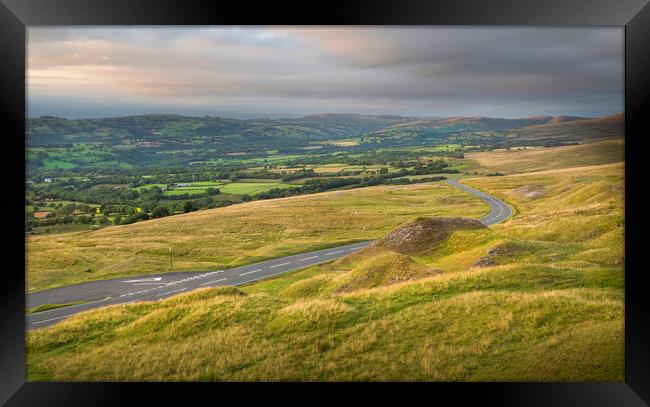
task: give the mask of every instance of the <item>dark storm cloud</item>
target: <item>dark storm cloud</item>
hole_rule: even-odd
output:
[[[509,117],[539,114],[603,115],[623,111],[623,31],[618,28],[226,28],[109,28],[42,28],[29,30],[29,89],[30,111],[44,113],[55,99],[60,106],[95,106],[108,114],[113,106],[133,105],[136,110],[171,109],[205,111],[279,112],[290,113],[336,112],[389,113],[421,115],[484,115]]]

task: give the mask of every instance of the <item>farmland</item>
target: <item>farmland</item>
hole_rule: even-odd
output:
[[[263,182],[233,182],[224,185],[220,187],[220,190],[225,193],[239,195],[253,195],[270,190],[276,188],[289,188],[293,186],[288,184],[283,183]]]
[[[264,182],[267,180],[248,180],[245,182],[210,182],[188,183],[188,186],[180,186],[163,192],[163,196],[175,196],[187,194],[194,195],[203,195],[209,192],[207,188],[216,188],[222,193],[236,195],[254,195],[276,188],[289,188],[293,185],[279,182]]]
[[[543,167],[544,163],[524,164],[535,161],[535,150],[544,147],[598,141],[601,149],[590,154],[605,155],[618,149],[611,140],[622,134],[622,116],[591,119],[573,118],[562,120],[546,117],[519,119],[465,118],[419,119],[397,116],[338,115],[332,114],[290,119],[239,120],[210,117],[201,118],[172,115],[147,115],[116,118],[77,120],[46,117],[28,120],[25,232],[29,234],[58,233],[65,230],[103,228],[259,200],[378,185],[406,184],[430,181],[440,177],[457,178],[467,175],[491,175],[482,169],[492,167],[492,176],[516,170],[527,164],[530,171]],[[36,207],[46,208],[49,201],[94,202],[100,210],[90,210],[79,203],[71,212],[48,207],[46,217]],[[529,153],[517,163],[509,163],[507,150],[523,149]],[[534,134],[550,134],[548,138],[534,139]],[[591,157],[582,156],[581,161],[593,161]]]

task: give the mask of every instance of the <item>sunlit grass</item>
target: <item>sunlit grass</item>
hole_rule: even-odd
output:
[[[147,273],[157,273],[167,270],[169,243],[173,246],[175,270],[214,269],[239,266],[264,260],[334,246],[378,238],[399,225],[423,216],[463,216],[478,218],[489,211],[488,205],[476,198],[446,184],[440,183],[400,186],[382,186],[253,202],[120,226],[115,226],[95,231],[27,237],[27,276],[29,289],[39,289],[89,280]]]
[[[515,210],[514,218],[488,229],[458,230],[433,249],[406,255],[386,250],[370,250],[335,261],[237,288],[202,289],[157,302],[122,305],[85,312],[53,326],[27,332],[28,380],[179,380],[202,381],[225,380],[409,380],[467,381],[622,381],[624,377],[624,238],[623,164],[554,170],[513,176],[468,179],[463,182],[506,200]],[[301,233],[323,233],[332,239],[344,232],[348,238],[360,237],[355,228],[339,226],[330,229],[315,222],[308,228],[285,212],[317,210],[310,219],[343,217],[347,225],[368,226],[375,238],[418,216],[453,215],[457,206],[479,218],[484,209],[443,186],[428,185],[395,190],[386,187],[331,193],[326,201],[307,197],[278,201],[264,208]],[[230,219],[254,219],[256,206],[243,213],[229,211]],[[493,253],[491,262],[478,266],[479,260]],[[357,224],[352,213],[363,214],[363,221]],[[281,247],[276,242],[262,241],[270,247]],[[202,217],[188,218],[200,226]]]

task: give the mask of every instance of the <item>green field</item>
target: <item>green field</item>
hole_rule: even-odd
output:
[[[69,169],[78,167],[78,164],[75,163],[58,160],[54,160],[46,159],[48,160],[44,160],[44,168],[47,169]]]
[[[199,187],[204,188],[212,187],[217,188],[224,184],[222,183],[224,182],[215,182],[206,181],[202,182],[191,182],[189,187],[186,188],[195,188]]]
[[[181,187],[179,187],[179,188],[175,188],[171,190],[168,190],[164,192],[163,193],[164,196],[170,196],[190,194],[191,195],[201,195],[205,194],[206,188]]]
[[[266,163],[279,164],[288,161],[305,157],[304,155],[290,154],[274,154],[266,157],[250,158],[239,158],[235,155],[231,158],[220,158],[208,160],[203,163],[214,165],[232,164],[234,163],[239,164],[243,163],[250,164],[262,164]]]
[[[253,195],[273,189],[278,188],[287,188],[294,187],[294,185],[277,182],[231,182],[223,185],[219,187],[219,190],[224,193],[238,195]]]
[[[111,167],[116,166],[123,168],[134,168],[132,164],[119,160],[116,154],[108,148],[103,148],[95,144],[75,144],[71,147],[65,148],[53,148],[31,147],[26,150],[26,158],[33,159],[40,155],[47,155],[42,161],[42,168],[45,170],[60,169],[71,169],[86,166]]]
[[[261,181],[231,182],[226,183],[216,182],[194,182],[189,186],[175,187],[162,193],[166,196],[171,196],[187,194],[200,195],[206,193],[207,188],[216,188],[222,193],[236,195],[253,195],[276,188],[285,188],[292,187],[292,185],[271,180],[265,180]]]

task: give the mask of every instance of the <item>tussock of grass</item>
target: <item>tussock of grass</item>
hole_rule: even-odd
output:
[[[282,288],[281,292],[282,296],[289,298],[298,298],[318,296],[326,291],[329,291],[328,287],[334,276],[331,274],[319,274],[321,275],[316,275],[310,278],[305,278],[301,279],[296,282],[291,284],[286,287]]]
[[[553,290],[539,293],[477,290],[415,301],[402,291],[407,285],[350,293],[340,298],[303,300],[289,304],[269,302],[262,296],[234,297],[233,303],[216,302],[228,316],[205,311],[213,306],[212,299],[198,304],[170,308],[164,303],[159,309],[125,320],[118,319],[110,326],[92,326],[63,347],[48,348],[46,344],[64,342],[69,333],[61,326],[30,334],[29,351],[30,377],[54,377],[60,380],[432,380],[621,380],[623,336],[621,330],[622,302],[615,296],[586,289]],[[424,288],[425,282],[409,284],[411,289]],[[103,310],[95,312],[95,317],[115,311]],[[569,354],[578,346],[580,357]],[[588,352],[590,345],[604,352]],[[71,320],[66,326],[80,324]],[[49,338],[45,343],[37,337]]]
[[[348,291],[360,288],[367,288],[404,282],[439,274],[439,270],[421,264],[415,261],[409,256],[391,252],[384,252],[379,254],[375,254],[361,261],[357,261],[350,271],[336,279],[335,283],[336,287],[335,291]]]
[[[334,328],[337,323],[343,318],[354,312],[354,308],[343,302],[328,298],[318,298],[307,300],[300,300],[278,310],[277,315],[269,324],[266,328],[272,331],[289,329],[300,330],[325,328],[328,329]]]

